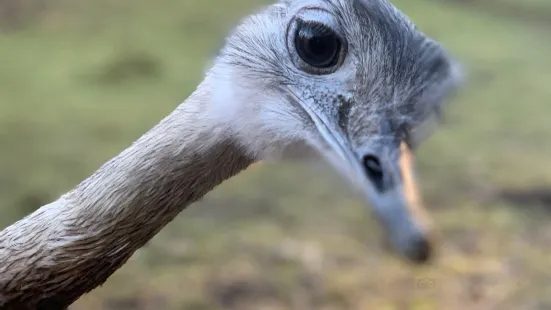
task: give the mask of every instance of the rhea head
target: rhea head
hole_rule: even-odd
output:
[[[413,175],[413,161],[412,152],[428,135],[426,123],[438,117],[442,103],[459,85],[459,67],[443,48],[424,34],[387,0],[283,0],[245,19],[228,38],[206,79],[212,80],[215,112],[221,120],[231,124],[231,134],[256,160],[262,160],[282,151],[286,146],[304,143],[319,153],[363,193],[387,233],[388,240],[401,255],[414,262],[426,262],[431,256],[431,225],[420,201]]]

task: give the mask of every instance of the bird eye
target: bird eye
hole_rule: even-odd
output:
[[[303,62],[316,69],[326,70],[335,67],[339,61],[343,44],[339,36],[328,26],[318,22],[312,22],[298,21],[294,34],[294,44],[297,54]]]

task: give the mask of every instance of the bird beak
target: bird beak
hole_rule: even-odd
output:
[[[337,139],[342,143],[333,143],[333,147],[339,155],[326,157],[332,164],[347,178],[356,186],[370,204],[373,212],[384,230],[388,242],[401,256],[411,262],[419,264],[428,262],[433,253],[432,221],[423,206],[414,175],[414,160],[412,152],[405,142],[379,145],[379,152],[368,154],[377,161],[380,174],[375,177],[366,166],[365,157],[354,155],[351,147],[346,147],[343,139]]]
[[[413,155],[406,143],[401,142],[396,156],[389,155],[388,158],[380,158],[380,168],[382,172],[382,181],[378,188],[365,192],[371,202],[376,215],[385,230],[389,242],[398,252],[410,261],[416,263],[426,263],[432,256],[432,223],[428,214],[422,203],[414,175],[414,166]],[[368,177],[368,182],[374,183],[373,179]]]
[[[380,166],[382,180],[377,180],[370,176],[366,168],[365,157],[359,150],[354,151],[350,141],[334,121],[330,121],[327,117],[304,104],[302,106],[312,119],[321,137],[326,142],[322,148],[319,143],[310,143],[327,160],[346,178],[359,189],[370,203],[377,218],[384,228],[388,240],[395,250],[408,260],[415,263],[425,263],[431,258],[433,250],[431,233],[432,227],[430,219],[422,204],[413,172],[414,168],[413,155],[406,142],[387,141],[382,144],[376,143],[379,150],[374,154],[368,155],[375,157]],[[328,146],[333,152],[327,152]],[[294,94],[290,93],[292,97],[297,98]],[[295,98],[296,103],[301,101]]]

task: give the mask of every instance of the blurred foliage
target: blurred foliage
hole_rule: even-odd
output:
[[[286,164],[261,166],[234,177],[188,209],[140,251],[102,287],[83,297],[71,309],[175,309],[198,310],[242,309],[389,309],[551,309],[551,228],[549,215],[551,203],[551,125],[548,114],[551,95],[551,38],[551,2],[544,0],[447,0],[401,0],[394,3],[415,21],[423,31],[440,41],[466,64],[469,76],[467,88],[449,107],[445,124],[419,151],[418,164],[425,198],[441,230],[442,240],[438,260],[431,266],[414,268],[386,253],[380,241],[380,233],[363,204],[327,166]],[[248,0],[223,1],[125,0],[116,1],[0,0],[0,206],[0,226],[4,227],[71,188],[164,117],[194,89],[223,38],[239,19],[267,2]]]

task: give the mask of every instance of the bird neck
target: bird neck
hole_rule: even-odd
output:
[[[71,191],[0,232],[0,309],[64,309],[82,295],[100,285],[141,247],[188,205],[200,198],[216,186],[248,166],[253,160],[243,152],[237,143],[231,139],[227,125],[217,123],[208,117],[210,91],[203,83],[182,105],[124,151],[106,163]]]

